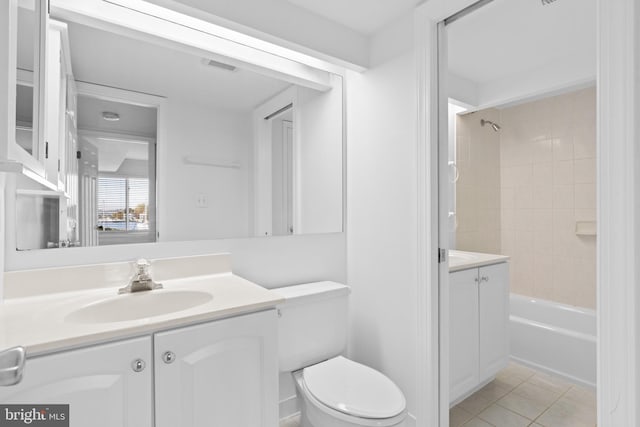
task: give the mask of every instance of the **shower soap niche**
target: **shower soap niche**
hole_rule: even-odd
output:
[[[587,236],[596,236],[596,221],[576,221],[575,231],[576,235]]]

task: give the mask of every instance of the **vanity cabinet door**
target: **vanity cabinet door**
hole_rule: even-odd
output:
[[[479,320],[480,340],[479,369],[480,383],[493,377],[507,365],[509,356],[508,337],[509,305],[509,272],[507,263],[503,263],[479,268]]]
[[[478,321],[478,268],[451,273],[449,277],[449,293],[450,309],[449,313],[450,367],[450,401],[454,401],[476,386],[478,382],[478,342],[479,338]]]
[[[155,334],[154,348],[155,352],[156,427],[272,427],[278,425],[278,369],[277,346],[277,317],[275,309],[217,321]]]
[[[70,427],[121,427],[152,427],[152,378],[151,337],[135,339],[48,355],[27,360],[22,381],[14,386],[0,387],[0,402],[26,404],[69,404]],[[135,360],[141,360],[145,366],[140,372],[133,369]]]

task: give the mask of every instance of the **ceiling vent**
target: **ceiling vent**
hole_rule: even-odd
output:
[[[211,59],[203,58],[202,63],[207,66],[215,67],[221,69],[232,72],[236,70],[237,68],[235,66],[221,62],[217,61]]]

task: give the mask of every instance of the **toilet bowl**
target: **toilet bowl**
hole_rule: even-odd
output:
[[[406,416],[406,402],[403,394],[391,380],[376,370],[343,357],[339,356],[293,373],[297,388],[302,398],[302,427],[314,427],[318,426],[329,427],[372,426],[385,427],[402,425]]]
[[[286,300],[279,308],[279,355],[281,372],[291,372],[294,378],[301,410],[301,427],[339,427],[372,426],[381,427],[402,426],[406,417],[406,402],[402,391],[386,376],[374,369],[341,356],[346,347],[349,287],[333,282],[318,282],[275,289]]]

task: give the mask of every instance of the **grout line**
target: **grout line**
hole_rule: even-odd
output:
[[[532,421],[535,423],[541,417],[550,410],[553,405],[554,405],[564,396],[575,386],[573,385],[572,385],[565,391],[555,400],[539,415]],[[537,423],[541,425],[543,424],[539,423]]]

